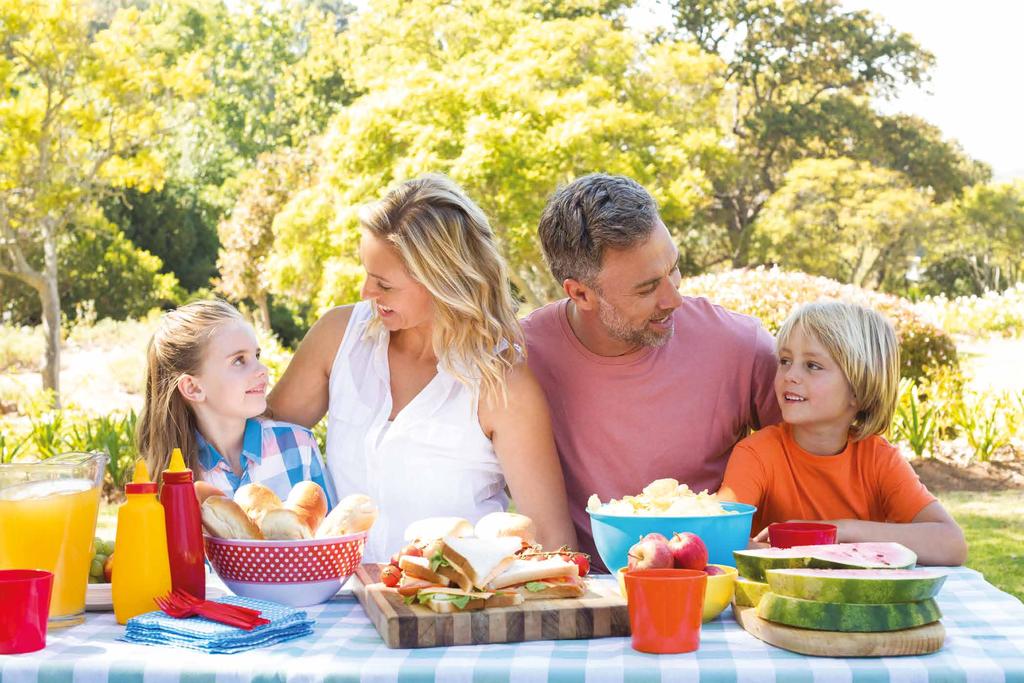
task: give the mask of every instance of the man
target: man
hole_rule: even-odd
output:
[[[584,552],[595,553],[586,505],[589,496],[596,493],[604,500],[637,493],[654,479],[672,477],[696,490],[718,491],[731,448],[752,429],[778,422],[781,418],[773,387],[776,364],[773,340],[756,319],[728,311],[701,298],[682,297],[679,292],[678,250],[660,217],[654,199],[641,185],[625,177],[595,174],[579,178],[553,194],[540,219],[539,234],[546,260],[568,298],[541,307],[524,320],[529,362],[549,401],[556,442],[565,476],[571,514]]]

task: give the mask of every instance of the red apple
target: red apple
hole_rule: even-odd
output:
[[[726,573],[723,569],[717,566],[713,565],[709,565],[704,568],[704,572],[709,575],[721,575]]]
[[[663,542],[668,543],[668,538],[662,534],[657,532],[652,532],[645,535],[641,540],[657,540]]]
[[[656,538],[651,539],[643,539],[631,547],[628,553],[628,566],[629,570],[638,569],[671,568],[673,564],[673,555],[667,543]]]
[[[690,532],[674,534],[668,545],[674,559],[674,567],[682,569],[704,570],[708,563],[708,553],[705,545],[700,537]]]

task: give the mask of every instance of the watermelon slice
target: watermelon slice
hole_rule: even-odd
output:
[[[822,568],[877,569],[909,569],[916,565],[917,556],[913,551],[898,543],[880,542],[876,543],[854,543],[802,546],[785,549],[772,548],[734,551],[734,558],[740,576],[762,582],[766,581],[765,571],[771,569]]]
[[[736,580],[734,598],[737,605],[742,606],[756,607],[763,595],[771,590],[769,584],[740,577]]]
[[[942,615],[937,603],[931,598],[917,602],[882,604],[848,604],[814,601],[778,595],[770,591],[762,597],[757,608],[758,616],[769,621],[807,629],[848,632],[882,632],[900,630],[919,626],[939,620]]]
[[[783,569],[765,571],[772,593],[780,595],[822,602],[871,604],[901,603],[914,602],[936,597],[947,576],[940,572],[919,569],[909,570],[892,569],[878,570],[836,569]]]

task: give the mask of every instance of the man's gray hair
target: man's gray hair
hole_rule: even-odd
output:
[[[553,275],[560,284],[569,278],[595,286],[605,248],[628,248],[645,241],[653,231],[658,219],[657,203],[647,190],[634,180],[623,176],[596,173],[581,177],[558,189],[549,199],[540,219],[538,231],[544,254]]]

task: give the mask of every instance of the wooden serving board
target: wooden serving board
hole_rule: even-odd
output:
[[[379,582],[380,564],[361,565],[356,571],[352,590],[389,648],[415,648],[486,643],[500,643],[539,640],[594,638],[630,635],[627,603],[617,592],[614,581],[588,581],[586,595],[577,599],[529,600],[517,606],[485,609],[458,613],[440,614],[418,604],[406,605],[395,589],[389,589]]]
[[[942,648],[946,631],[940,621],[913,628],[895,631],[871,633],[858,633],[810,630],[771,622],[758,617],[754,607],[738,606],[733,602],[733,613],[736,620],[746,631],[761,640],[774,646],[807,655],[833,657],[869,657],[931,654]]]

